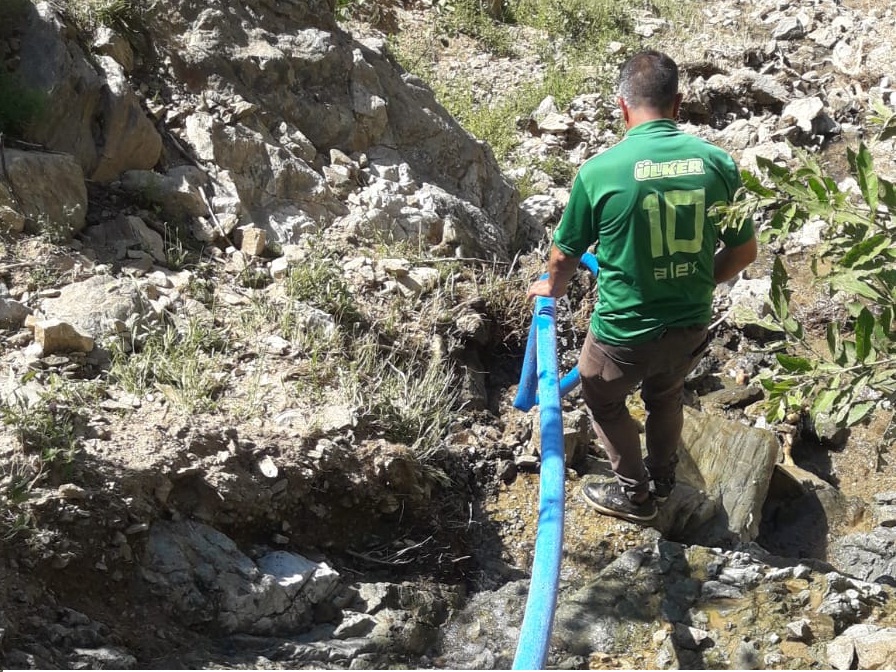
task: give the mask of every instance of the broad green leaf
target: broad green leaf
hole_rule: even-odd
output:
[[[896,185],[889,181],[882,178],[878,178],[879,183],[880,199],[883,204],[892,212],[896,211]]]
[[[888,351],[892,349],[893,343],[890,337],[890,332],[893,314],[893,309],[890,307],[885,307],[877,318],[874,326],[873,337],[876,347],[883,350]]]
[[[765,416],[766,422],[770,424],[774,424],[783,420],[786,416],[786,406],[782,403],[779,402],[772,405],[767,406],[767,410]]]
[[[863,308],[858,317],[855,330],[856,336],[856,358],[861,364],[867,360],[872,348],[872,335],[875,323],[874,315],[866,308]]]
[[[771,304],[777,318],[783,322],[789,315],[789,292],[787,288],[788,276],[786,269],[780,256],[775,256],[771,278],[770,298]]]
[[[792,389],[797,383],[797,381],[789,378],[763,378],[759,381],[765,389],[770,392],[774,397],[785,393]]]
[[[838,396],[840,396],[841,391],[836,389],[830,389],[824,390],[816,397],[810,412],[813,417],[822,414],[829,412]]]
[[[776,192],[775,191],[764,186],[758,176],[757,176],[748,170],[741,170],[741,180],[745,188],[751,192],[766,198],[772,198],[776,196]]]
[[[869,386],[875,389],[880,389],[881,386],[889,386],[896,378],[896,369],[893,369],[885,367],[878,367],[869,380]]]
[[[791,172],[787,167],[777,165],[772,161],[764,157],[758,156],[756,159],[757,167],[771,178],[785,179],[791,177]]]
[[[826,328],[826,339],[831,357],[836,359],[841,354],[842,345],[840,335],[840,325],[836,322],[830,322]]]
[[[792,356],[781,353],[776,353],[776,359],[783,369],[790,373],[805,373],[813,370],[813,364],[806,358]]]
[[[802,325],[797,320],[790,316],[788,316],[782,320],[782,325],[784,328],[785,332],[797,339],[802,339],[804,335]]]
[[[846,272],[830,276],[830,282],[832,287],[837,290],[841,290],[852,294],[856,294],[875,301],[879,301],[881,297],[879,293],[865,282],[859,279],[859,275],[855,272]]]
[[[885,234],[878,234],[862,241],[850,249],[841,259],[840,264],[845,267],[850,267],[859,266],[869,262],[875,260],[881,252],[891,247],[892,243],[890,237]]]
[[[887,120],[879,134],[878,138],[880,141],[884,141],[896,136],[896,114]]]
[[[879,188],[877,175],[874,172],[873,158],[865,143],[860,143],[858,152],[854,154],[854,159],[849,162],[855,166],[855,176],[858,182],[860,189],[873,217],[876,212],[879,200]]]
[[[838,363],[851,366],[856,363],[856,344],[852,341],[843,341],[843,348],[841,356],[838,360]]]
[[[817,175],[812,175],[807,180],[808,185],[819,201],[825,203],[829,202],[828,193],[823,182]]]
[[[850,427],[856,424],[868,416],[875,407],[877,402],[873,401],[863,401],[855,404],[850,408],[846,417],[846,426]]]

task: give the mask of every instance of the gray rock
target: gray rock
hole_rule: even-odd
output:
[[[843,670],[853,669],[856,660],[855,647],[855,641],[853,637],[844,634],[827,643],[826,648],[826,654],[829,665],[834,669]]]
[[[771,313],[771,307],[768,299],[771,286],[770,277],[751,279],[739,279],[730,290],[728,295],[731,303],[729,319],[733,324],[739,327],[749,324],[760,322]]]
[[[164,264],[167,262],[166,248],[164,240],[159,233],[149,228],[141,218],[136,216],[126,216],[123,218],[125,226],[142,250],[148,252],[156,262]]]
[[[152,123],[145,115],[120,66],[109,56],[101,55],[92,60],[87,57],[77,42],[67,36],[67,30],[51,2],[40,2],[30,7],[26,26],[21,39],[21,75],[31,86],[50,93],[44,114],[27,128],[26,139],[42,144],[54,150],[72,154],[90,179],[105,181],[113,180],[125,169],[150,169],[158,161],[162,146],[161,138]]]
[[[375,618],[366,614],[349,614],[344,617],[342,621],[333,633],[333,637],[337,639],[347,639],[357,637],[364,637],[372,632],[377,623]]]
[[[0,230],[9,233],[20,233],[24,231],[26,225],[27,217],[8,205],[0,205]]]
[[[3,151],[8,179],[0,180],[0,206],[30,218],[34,233],[45,232],[58,236],[62,234],[66,237],[84,228],[87,211],[87,192],[83,171],[71,155],[6,149]],[[10,221],[19,221],[17,217],[7,216]],[[19,226],[13,222],[15,229]]]
[[[244,254],[252,256],[260,256],[264,252],[266,245],[266,235],[263,230],[252,227],[243,230],[243,236],[241,246],[241,250]]]
[[[356,602],[357,607],[367,614],[374,614],[384,608],[390,608],[398,606],[399,597],[398,593],[398,589],[395,584],[380,582],[372,583],[366,582],[360,584],[358,588],[358,596]]]
[[[794,123],[802,130],[806,133],[812,133],[814,121],[820,117],[824,108],[824,104],[819,96],[811,96],[813,97],[802,98],[794,100],[787,105],[782,112],[781,119],[783,123]]]
[[[304,11],[311,3],[296,3],[287,13],[271,12],[264,0],[252,0],[232,12],[200,12],[186,5],[170,15],[170,32],[157,36],[160,48],[171,54],[174,72],[190,73],[192,84],[219,98],[238,88],[247,103],[265,111],[265,118],[281,119],[290,131],[270,133],[252,111],[228,124],[198,119],[189,123],[191,136],[204,155],[228,172],[244,209],[255,225],[266,229],[277,242],[293,242],[304,225],[327,225],[346,213],[322,176],[309,165],[316,160],[306,147],[288,140],[293,128],[324,154],[334,147],[349,155],[363,151],[375,162],[376,148],[390,148],[410,170],[403,188],[429,184],[443,191],[440,215],[452,209],[466,251],[507,257],[518,239],[517,193],[503,175],[489,149],[464,131],[435,100],[432,91],[416,78],[395,67],[382,40],[353,41],[338,30],[329,12]],[[464,207],[450,203],[452,197],[464,203]]]
[[[712,500],[718,502],[724,512],[723,520],[718,521],[719,526],[723,525],[728,531],[744,541],[752,540],[758,532],[762,511],[778,452],[777,440],[771,432],[748,427],[739,423],[697,413],[686,407],[684,428],[682,436],[683,448],[678,450],[680,459],[677,475],[679,481],[699,488]]]
[[[716,581],[705,581],[701,587],[701,600],[706,601],[732,599],[738,599],[743,598],[744,594],[739,587]]]
[[[300,632],[311,623],[313,605],[330,594],[338,578],[331,569],[290,553],[276,552],[265,556],[262,569],[245,556],[228,537],[203,524],[195,523],[171,523],[159,521],[150,528],[140,572],[153,591],[165,596],[178,616],[189,624],[214,622],[226,632],[242,632],[261,635],[282,632]]]
[[[888,527],[876,527],[871,532],[852,534],[836,539],[830,547],[830,561],[837,567],[848,567],[850,572],[861,579],[896,585],[896,528]]]
[[[701,646],[709,637],[709,633],[705,630],[681,623],[674,624],[673,638],[674,642],[679,646],[686,649],[698,650]]]
[[[773,39],[784,40],[796,40],[806,35],[806,27],[802,21],[797,16],[789,16],[780,21],[773,31],[772,35]]]
[[[70,660],[73,665],[73,669],[135,669],[138,664],[136,657],[126,650],[115,646],[108,645],[97,648],[75,648]]]
[[[291,592],[300,593],[313,604],[317,604],[329,597],[339,582],[339,574],[333,570],[325,563],[316,563],[296,554],[283,551],[275,551],[259,558],[257,563],[260,571],[272,576],[276,579],[279,585]]]
[[[855,638],[855,647],[859,669],[896,669],[896,628],[885,628]]]
[[[786,636],[788,640],[803,642],[808,642],[812,640],[813,636],[811,625],[811,622],[807,619],[802,619],[790,622],[786,626]]]
[[[208,177],[203,171],[192,166],[178,166],[163,174],[145,170],[128,170],[121,175],[121,184],[124,189],[138,196],[143,200],[158,205],[169,215],[183,217],[196,217],[208,215],[208,208],[199,191],[208,184]]]
[[[117,333],[116,322],[124,323],[128,318],[141,310],[141,298],[138,290],[134,284],[117,280],[102,276],[94,276],[84,281],[63,287],[58,298],[44,300],[41,307],[48,318],[53,318],[68,322],[95,339],[101,339],[106,336]]]
[[[26,317],[32,313],[31,309],[19,302],[12,299],[4,298],[0,298],[0,329],[15,330],[20,328],[24,324]]]
[[[868,624],[858,624],[849,627],[840,635],[827,644],[827,657],[832,667],[836,669],[854,669],[857,661],[856,654],[856,640],[871,637],[882,630],[879,626]],[[859,669],[874,669],[872,668],[863,668]]]

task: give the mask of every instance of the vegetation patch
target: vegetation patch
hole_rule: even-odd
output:
[[[0,132],[14,136],[21,136],[30,124],[37,121],[46,108],[47,100],[46,93],[28,86],[23,80],[19,73],[5,71],[0,63]]]
[[[810,222],[824,222],[822,244],[812,250],[810,269],[818,285],[835,301],[844,305],[849,319],[830,321],[822,344],[809,339],[806,328],[795,316],[787,266],[780,256],[775,257],[769,300],[773,314],[761,324],[781,335],[780,340],[769,347],[776,353],[774,365],[761,380],[767,392],[767,416],[770,421],[792,420],[806,413],[813,424],[832,422],[839,426],[852,426],[865,420],[882,401],[892,402],[896,396],[896,341],[893,337],[893,322],[896,311],[896,185],[876,174],[870,149],[862,142],[857,148],[847,148],[848,163],[857,188],[841,188],[810,154],[801,151],[797,168],[791,169],[761,158],[757,161],[762,177],[744,171],[744,200],[727,210],[728,224],[739,221],[752,212],[765,212],[770,219],[760,238],[764,241],[782,240],[789,234]],[[891,112],[881,119],[879,138],[896,134],[895,114]]]

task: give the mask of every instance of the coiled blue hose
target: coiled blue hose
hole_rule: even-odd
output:
[[[528,412],[537,402],[540,407],[541,457],[539,516],[532,573],[526,607],[513,666],[514,670],[543,669],[547,658],[557,599],[562,548],[565,505],[564,498],[565,460],[561,403],[561,398],[579,382],[577,367],[560,382],[556,342],[556,303],[554,299],[537,297],[517,394],[514,407]],[[598,271],[597,260],[589,252],[580,261],[596,276]]]

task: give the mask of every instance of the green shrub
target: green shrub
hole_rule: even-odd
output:
[[[286,293],[289,298],[311,305],[333,316],[339,324],[349,325],[359,321],[361,316],[353,295],[344,278],[337,262],[323,257],[313,257],[291,267],[286,282]]]
[[[448,428],[458,404],[458,388],[455,374],[448,363],[433,358],[429,353],[413,352],[405,355],[382,348],[374,336],[353,343],[352,356],[341,373],[341,387],[349,392],[368,426],[382,434],[385,439],[410,445],[420,462],[427,462],[435,453]]]
[[[472,86],[462,81],[455,80],[449,84],[436,84],[435,92],[437,97],[452,116],[476,137],[488,143],[492,148],[499,160],[506,160],[511,151],[519,144],[517,125],[518,120],[527,118],[547,96],[553,96],[559,107],[568,104],[575,96],[588,90],[590,82],[583,68],[553,66],[548,68],[543,80],[529,83],[521,87],[514,93],[493,106],[478,105],[473,97]]]
[[[848,427],[863,421],[884,401],[896,398],[896,344],[892,328],[896,305],[896,184],[876,175],[870,151],[863,143],[855,150],[846,150],[850,171],[858,184],[859,195],[841,189],[810,154],[799,153],[799,166],[793,170],[760,158],[757,163],[767,183],[744,171],[745,200],[726,210],[728,223],[741,221],[745,215],[761,210],[771,216],[768,226],[760,235],[763,240],[778,240],[810,221],[823,220],[826,224],[821,245],[812,252],[811,271],[819,286],[831,295],[840,294],[850,317],[847,323],[829,322],[823,344],[812,341],[793,312],[788,271],[781,257],[775,257],[769,298],[773,316],[762,325],[778,331],[782,337],[772,370],[760,380],[767,391],[767,418],[776,422],[795,414],[808,413],[813,421],[833,420],[837,425]]]
[[[0,67],[0,132],[14,136],[21,136],[29,124],[39,119],[46,107],[47,97],[45,93],[30,87],[26,85],[19,74],[7,72]]]
[[[510,0],[507,13],[514,22],[544,30],[554,39],[568,40],[579,47],[584,46],[590,51],[597,51],[595,47],[601,46],[623,34],[630,31],[630,21],[628,17],[628,6],[612,0]]]

